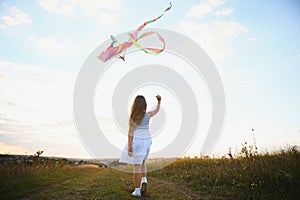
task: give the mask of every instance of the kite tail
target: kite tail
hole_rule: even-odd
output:
[[[159,16],[154,19],[147,21],[146,21],[132,34],[135,39],[137,39],[137,36],[140,31],[146,26],[149,24],[154,22],[161,18],[164,14],[172,8],[172,4],[170,1],[170,6],[164,10],[164,12]]]
[[[172,2],[169,2],[170,6],[164,10],[164,13],[170,10],[172,6]]]

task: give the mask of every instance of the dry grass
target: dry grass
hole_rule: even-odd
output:
[[[209,158],[186,158],[177,160],[163,169],[153,172],[148,173],[149,187],[148,194],[141,199],[297,199],[300,195],[300,154],[296,147],[292,147],[288,149],[280,151],[276,153],[260,155],[256,153],[250,153],[247,149],[243,149],[238,157],[217,159]],[[65,161],[55,163],[50,160],[40,163],[37,158],[32,164],[17,162],[0,164],[0,199],[132,199],[130,194],[133,189],[132,174],[108,168],[101,168],[96,165],[67,165]],[[160,162],[156,161],[149,164],[150,167],[161,166]],[[131,169],[128,165],[120,167]]]
[[[300,152],[294,147],[287,150],[271,154],[257,155],[248,155],[247,157],[243,154],[236,158],[225,158],[221,159],[203,158],[187,158],[178,160],[164,169],[154,172],[152,176],[187,185],[197,194],[208,199],[297,199],[300,195]]]

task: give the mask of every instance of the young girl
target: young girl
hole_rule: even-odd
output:
[[[158,103],[155,110],[146,113],[147,104],[145,98],[139,94],[135,99],[133,104],[131,110],[129,121],[128,142],[125,147],[120,158],[120,162],[131,164],[134,164],[134,171],[133,175],[135,190],[132,194],[134,196],[141,196],[141,193],[145,193],[147,190],[147,185],[146,170],[145,161],[149,153],[150,147],[152,143],[151,135],[149,131],[149,119],[158,113],[160,107],[161,97],[158,95],[156,96]]]

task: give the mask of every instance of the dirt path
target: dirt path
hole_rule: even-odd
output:
[[[156,192],[160,193],[165,193],[168,195],[163,196],[166,200],[166,198],[179,199],[201,199],[200,197],[194,194],[192,190],[185,186],[172,183],[172,182],[157,178],[151,178],[150,176],[149,181],[149,190],[151,190],[151,193],[158,191]]]
[[[96,169],[91,169],[89,173],[82,176],[59,182],[25,197],[20,199],[67,199],[69,200],[76,199],[137,199],[131,196],[131,192],[133,191],[132,174],[121,172],[113,169],[105,168],[100,168]],[[141,199],[202,199],[197,196],[188,188],[182,185],[178,185],[158,178],[148,177],[149,184],[148,185],[148,191],[146,195],[140,198]]]
[[[191,190],[187,187],[183,185],[174,184],[173,182],[163,180],[163,179],[149,177],[149,192],[152,196],[153,193],[153,199],[157,199],[161,197],[161,199],[199,199],[197,200],[203,199],[198,196],[199,195],[194,194],[192,190]],[[160,194],[161,194],[161,196],[157,195]]]

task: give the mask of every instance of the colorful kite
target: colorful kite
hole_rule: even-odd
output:
[[[156,55],[162,52],[165,48],[165,41],[163,37],[159,34],[156,32],[151,31],[144,33],[140,36],[138,36],[139,32],[146,26],[149,24],[154,22],[161,18],[164,14],[166,12],[171,9],[172,5],[170,1],[170,6],[164,10],[164,12],[158,17],[152,20],[147,21],[145,22],[132,33],[128,33],[129,39],[129,41],[123,43],[116,46],[114,46],[117,41],[116,38],[114,38],[111,34],[111,39],[112,41],[109,47],[98,56],[98,57],[101,61],[105,62],[111,58],[113,57],[117,57],[125,61],[125,55],[121,56],[120,53],[126,51],[126,49],[134,45],[138,48],[146,53],[153,55]],[[162,42],[163,46],[161,49],[155,48],[146,47],[144,48],[137,42],[141,39],[149,36],[153,34],[157,35],[159,40]]]

